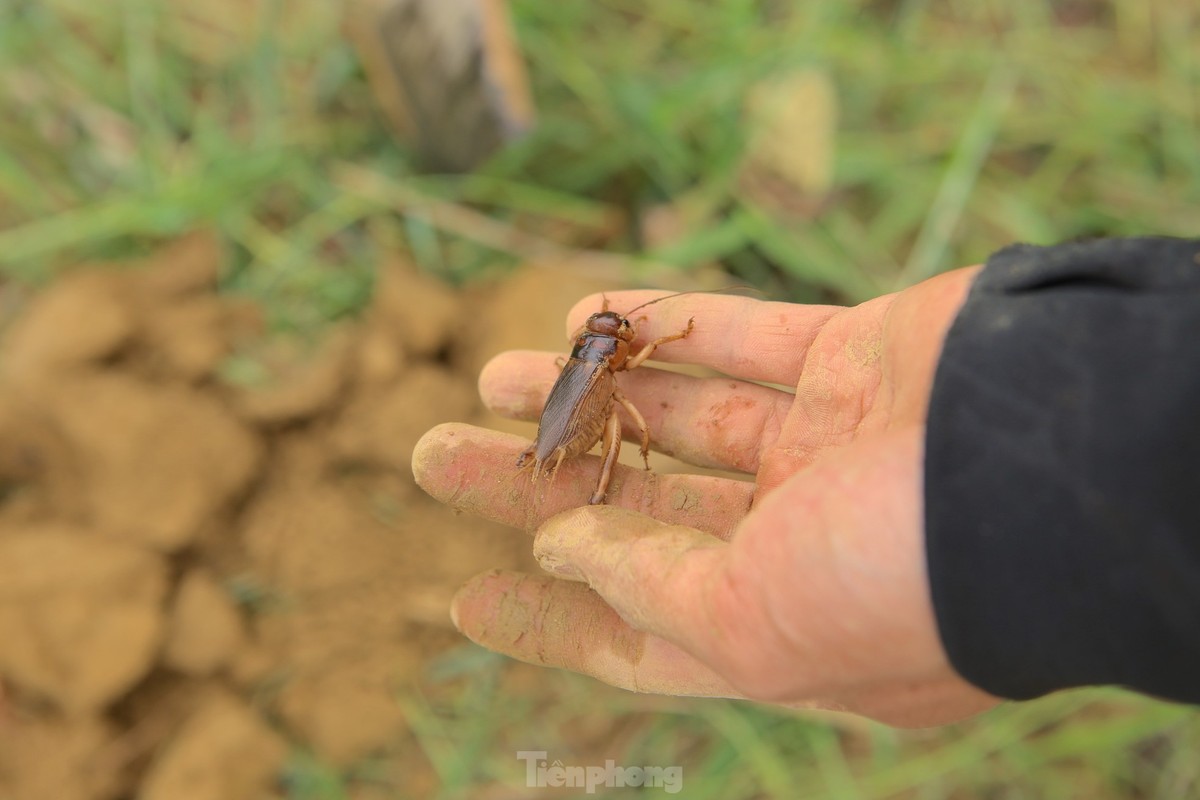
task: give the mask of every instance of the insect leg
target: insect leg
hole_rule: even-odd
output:
[[[649,343],[636,354],[627,359],[620,369],[629,370],[638,367],[650,356],[659,345],[669,342],[685,338],[693,331],[694,325],[694,318],[690,318],[688,322],[686,329],[678,333],[659,338]]]
[[[614,389],[614,399],[621,404],[633,419],[641,433],[641,446],[640,453],[644,461],[646,470],[649,470],[648,455],[650,444],[650,436],[648,427],[643,417],[633,404],[621,393],[619,389]]]
[[[621,445],[621,428],[618,415],[614,407],[605,424],[602,439],[603,443],[602,462],[600,473],[596,489],[588,503],[592,505],[604,503],[605,498],[611,477],[612,470],[617,460]]]
[[[555,450],[553,455],[557,454],[557,458],[552,468],[550,469],[548,478],[550,483],[552,484],[565,457],[566,453],[566,448],[561,446]]]
[[[515,465],[523,469],[532,466],[531,462],[528,460],[535,454],[537,445],[536,441],[520,454]]]

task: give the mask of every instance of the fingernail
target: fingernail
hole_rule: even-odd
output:
[[[456,630],[461,632],[461,628],[458,617],[457,598],[455,598],[451,603],[449,609],[449,617]]]
[[[544,552],[534,554],[540,566],[547,572],[561,578],[577,581],[586,582],[586,578],[578,568],[570,562],[562,559],[553,553]]]
[[[533,555],[546,572],[565,579],[586,582],[586,577],[570,556],[579,549],[583,532],[587,530],[591,515],[591,507],[564,512],[546,521],[535,534],[533,549]]]

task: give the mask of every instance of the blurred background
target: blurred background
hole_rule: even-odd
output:
[[[1140,233],[1195,235],[1200,188],[1200,6],[1164,0],[810,0],[600,0],[590,3],[478,0],[205,0],[0,0],[0,799],[5,800],[352,800],[566,796],[574,791],[528,788],[519,751],[543,751],[568,765],[682,765],[686,798],[1176,798],[1200,796],[1200,721],[1193,710],[1113,690],[1068,691],[934,731],[897,731],[845,716],[783,713],[745,703],[639,697],[563,672],[527,668],[464,643],[445,616],[455,587],[488,567],[532,567],[527,535],[449,513],[412,485],[408,456],[421,432],[451,418],[531,432],[487,416],[475,396],[475,374],[491,354],[510,347],[564,350],[564,311],[586,292],[635,284],[684,288],[747,284],[776,299],[852,304],[985,257],[1003,244]]]

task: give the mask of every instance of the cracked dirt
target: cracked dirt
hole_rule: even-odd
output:
[[[404,761],[406,729],[397,691],[420,676],[430,657],[462,643],[447,617],[448,600],[465,578],[489,568],[535,569],[524,533],[450,513],[414,486],[408,461],[423,431],[444,420],[486,421],[475,391],[475,376],[488,355],[509,347],[562,347],[562,314],[589,286],[564,277],[558,299],[531,310],[527,292],[547,296],[547,274],[517,275],[498,287],[458,294],[400,261],[380,266],[373,302],[361,318],[338,326],[314,345],[268,336],[259,308],[216,291],[222,253],[214,237],[196,233],[138,263],[85,265],[23,302],[0,341],[0,798],[25,800],[233,800],[284,795],[276,775],[297,749],[337,768],[380,754]],[[257,368],[253,381],[230,379],[228,365],[239,360]],[[407,764],[394,771],[416,777],[422,765]]]

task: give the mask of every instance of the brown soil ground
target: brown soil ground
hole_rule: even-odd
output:
[[[420,434],[450,418],[490,424],[474,393],[477,369],[490,354],[509,347],[563,347],[563,313],[570,303],[597,287],[543,270],[527,270],[500,286],[463,297],[399,262],[382,266],[373,303],[364,318],[335,330],[313,350],[265,336],[259,310],[214,291],[222,253],[212,237],[194,234],[139,265],[94,265],[74,271],[28,302],[4,333],[0,356],[0,800],[94,800],[137,796],[146,800],[238,800],[279,795],[273,781],[291,748],[305,748],[335,767],[396,746],[406,733],[396,688],[415,679],[430,656],[462,642],[445,613],[453,591],[467,577],[486,568],[531,566],[526,535],[449,513],[414,487],[408,460]],[[251,387],[225,379],[231,358],[260,367],[264,378]]]

